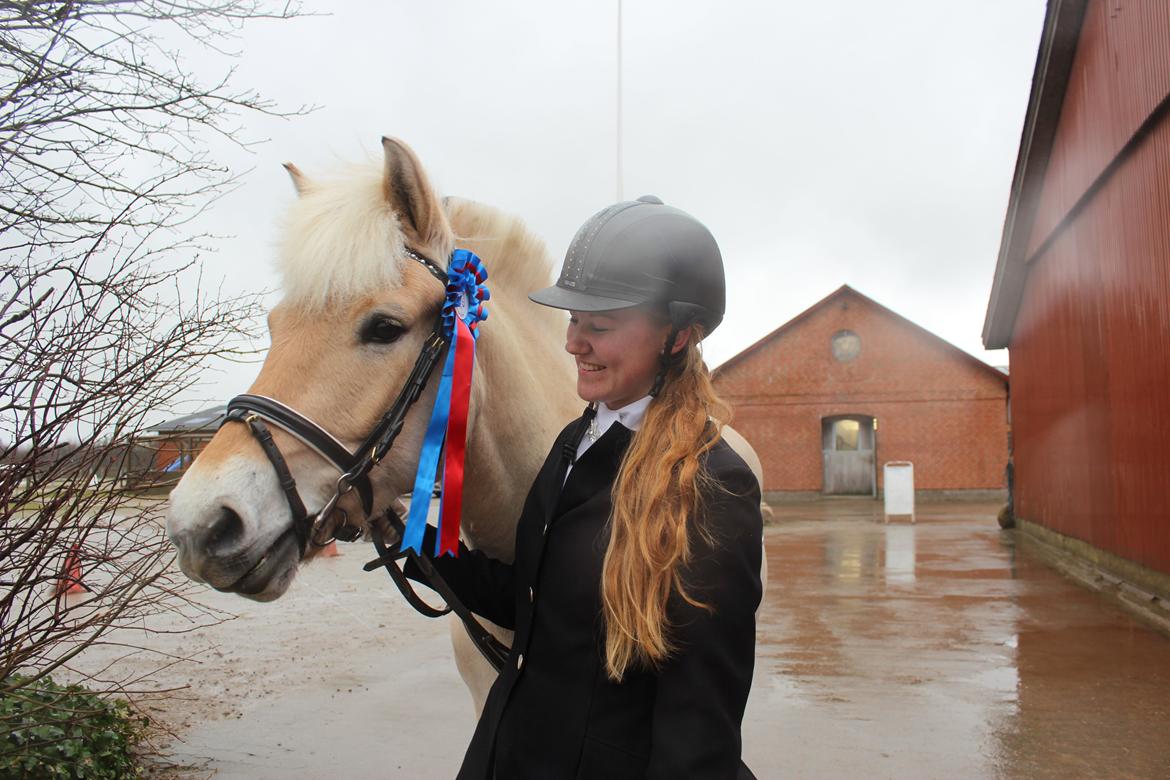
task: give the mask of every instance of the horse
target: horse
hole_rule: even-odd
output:
[[[482,324],[475,352],[468,426],[462,536],[467,545],[504,561],[512,561],[515,527],[527,491],[557,433],[584,408],[575,391],[574,364],[563,348],[564,313],[529,303],[526,294],[549,283],[551,263],[544,243],[517,218],[485,204],[454,197],[439,199],[415,153],[399,139],[383,138],[383,164],[353,167],[336,177],[317,180],[286,164],[298,196],[290,207],[278,253],[283,297],[267,316],[271,345],[249,393],[273,398],[320,424],[351,452],[391,406],[425,344],[444,299],[444,288],[419,259],[443,266],[457,246],[480,256],[490,276],[489,318]],[[315,545],[299,545],[290,530],[295,518],[274,469],[247,426],[223,425],[170,493],[167,528],[183,572],[194,580],[259,601],[275,600],[286,591],[302,561],[314,557]],[[405,417],[394,446],[369,474],[374,507],[392,506],[411,491],[438,378],[433,376]],[[339,472],[303,441],[274,426],[271,433],[305,506],[320,509],[334,494]],[[496,673],[475,648],[459,620],[449,621],[457,665],[479,713]],[[353,490],[340,498],[336,508],[370,532],[371,519]],[[760,477],[759,460],[737,433],[726,435]],[[507,644],[510,633],[489,625],[490,631]]]

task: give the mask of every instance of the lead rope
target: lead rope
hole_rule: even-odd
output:
[[[511,649],[492,635],[466,607],[431,563],[429,556],[417,554],[412,550],[389,550],[375,524],[371,522],[371,538],[379,557],[363,566],[363,570],[368,572],[383,567],[408,603],[424,617],[437,618],[453,612],[459,617],[476,648],[498,674],[507,661]],[[577,448],[596,412],[596,406],[589,404],[572,435],[564,442],[556,474],[559,484],[564,482],[565,471],[575,462]],[[430,606],[417,593],[397,562],[405,557],[416,564],[426,580],[426,584],[444,600],[447,606],[441,609]],[[406,528],[394,508],[390,507],[381,515],[401,539]]]
[[[458,598],[440,574],[434,568],[427,556],[418,554],[411,550],[388,550],[380,534],[375,529],[372,533],[372,541],[380,557],[364,565],[364,571],[373,571],[383,566],[392,580],[409,604],[425,617],[436,618],[453,612],[459,617],[476,648],[497,673],[502,669],[510,652],[510,648],[491,635]],[[426,584],[443,598],[447,606],[442,609],[431,607],[417,593],[396,561],[406,558],[416,563],[426,580]],[[400,537],[406,529],[394,509],[388,509],[383,516]]]

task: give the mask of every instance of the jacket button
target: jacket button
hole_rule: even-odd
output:
[[[519,654],[517,658],[516,665],[517,670],[521,669],[523,665],[524,659],[523,654]]]

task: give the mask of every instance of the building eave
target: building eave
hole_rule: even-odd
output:
[[[181,435],[206,435],[210,437],[217,431],[226,412],[226,405],[221,404],[157,424],[144,429],[139,433],[139,437],[163,437]]]
[[[997,349],[1009,346],[1025,286],[1028,243],[1044,181],[1077,48],[1088,0],[1049,0],[1034,72],[1031,91],[1019,148],[995,272],[982,335],[985,349]]]

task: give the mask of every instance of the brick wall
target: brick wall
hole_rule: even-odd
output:
[[[823,484],[821,422],[824,417],[853,414],[877,417],[876,460],[880,490],[882,463],[893,460],[913,461],[917,490],[992,490],[1005,488],[1004,470],[1007,460],[1006,380],[987,366],[846,286],[842,288],[715,371],[716,390],[735,408],[734,426],[750,441],[760,455],[765,474],[764,491],[821,491]],[[833,336],[844,329],[860,336],[860,353],[845,363],[835,359],[831,346]]]

